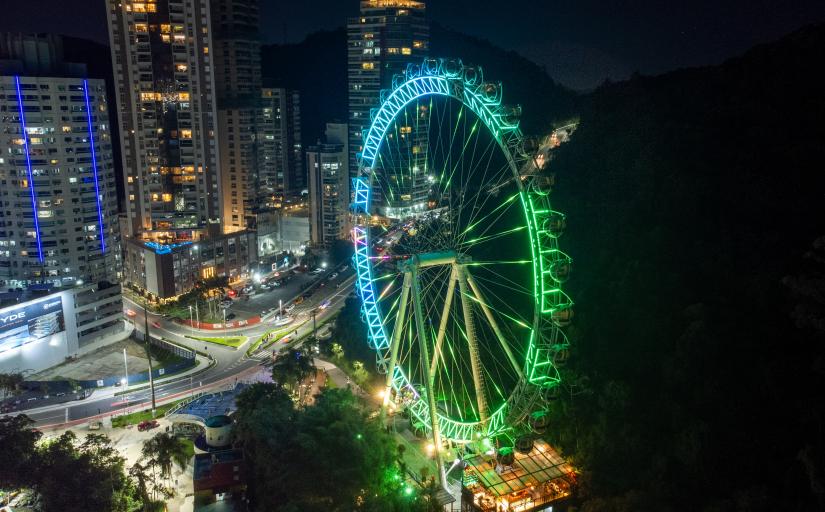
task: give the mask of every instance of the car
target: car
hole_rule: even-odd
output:
[[[285,312],[288,313],[292,312],[295,309],[296,305],[297,304],[293,303],[286,306],[284,309]]]
[[[136,312],[135,311],[131,309],[127,309],[126,311],[126,315],[129,317],[134,317],[136,316]]]
[[[328,299],[326,299],[319,304],[319,309],[321,309],[323,310],[329,307],[331,303],[332,302]]]
[[[102,422],[100,421],[91,421],[88,426],[89,430],[100,430],[102,427]]]
[[[342,265],[339,269],[339,272],[345,272],[349,267],[349,265],[345,264],[346,265]]]
[[[229,308],[232,304],[232,301],[221,301],[220,306],[225,309]]]
[[[338,273],[337,272],[333,272],[328,278],[329,281],[331,281],[338,277]]]
[[[138,430],[141,431],[145,431],[150,430],[159,426],[159,422],[156,420],[143,420],[145,421],[141,421],[138,425]]]
[[[225,316],[227,320],[231,320],[235,318],[236,318],[236,314],[232,313],[229,314]]]
[[[161,324],[159,322],[155,321],[154,321],[150,324],[155,328],[161,328]]]
[[[300,304],[304,302],[305,298],[304,296],[299,296],[301,297],[297,297],[294,302],[294,305]]]

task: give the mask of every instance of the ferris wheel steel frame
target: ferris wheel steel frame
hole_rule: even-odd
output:
[[[363,132],[364,149],[358,156],[359,168],[358,177],[352,179],[353,199],[351,207],[355,220],[352,235],[355,248],[353,260],[357,275],[356,283],[371,348],[375,350],[378,370],[388,375],[388,385],[398,393],[404,390],[416,396],[407,406],[411,414],[423,424],[438,444],[440,437],[458,443],[466,443],[507,433],[541,405],[546,393],[559,385],[561,380],[557,365],[567,358],[569,344],[562,330],[572,315],[572,301],[561,288],[560,266],[570,265],[572,259],[559,249],[557,241],[565,224],[565,215],[550,208],[548,180],[531,164],[533,158],[526,149],[518,121],[519,111],[501,104],[501,87],[491,89],[480,68],[465,66],[457,59],[426,59],[421,65],[410,64],[404,74],[394,76],[392,91],[382,91],[380,107],[371,111],[371,126]],[[427,96],[441,96],[459,101],[476,115],[490,132],[509,163],[510,171],[517,177],[518,193],[526,223],[532,261],[533,304],[534,312],[525,359],[519,371],[520,379],[505,402],[481,421],[469,422],[457,421],[438,412],[429,414],[434,405],[431,392],[427,401],[422,398],[395,360],[397,347],[387,334],[374,284],[368,221],[371,209],[373,171],[383,140],[398,114],[412,103]],[[404,274],[402,300],[407,300],[408,293],[415,294],[415,263],[407,262],[413,268]],[[455,280],[466,294],[480,296],[477,286],[468,272]],[[482,307],[487,320],[491,320],[489,311]],[[385,404],[390,398],[387,390]]]

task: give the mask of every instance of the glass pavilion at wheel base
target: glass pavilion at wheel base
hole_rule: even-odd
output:
[[[467,458],[462,477],[462,512],[528,512],[551,509],[556,510],[573,496],[576,481],[573,469],[555,450],[542,440],[536,439],[532,450],[527,454],[514,452],[512,461],[504,465],[494,456],[482,454]]]

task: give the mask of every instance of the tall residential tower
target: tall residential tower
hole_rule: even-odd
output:
[[[121,260],[115,176],[105,83],[99,79],[87,79],[85,65],[63,62],[61,37],[0,33],[0,167],[0,307],[3,311],[0,326],[0,371],[38,370],[62,362],[67,357],[94,349],[123,331],[121,288]]]
[[[349,169],[352,176],[358,171],[357,154],[362,150],[362,131],[368,129],[370,122],[370,110],[379,106],[381,89],[390,89],[393,75],[403,73],[410,62],[420,63],[428,53],[429,31],[424,2],[415,0],[361,0],[360,5],[360,16],[349,19],[348,26]],[[411,187],[403,200],[391,206],[390,210],[400,211],[425,202],[428,189],[423,165],[420,165],[419,179],[410,181]],[[426,152],[423,146],[426,142],[425,129],[420,129],[421,135],[415,133],[404,141],[411,145],[410,150],[423,156]],[[392,173],[401,173],[402,169],[384,169]]]
[[[213,52],[209,0],[107,0],[107,13],[116,90],[126,192],[127,236],[148,240],[168,242],[199,239],[211,231],[220,232],[221,213],[219,167],[219,147],[216,134],[217,124]]]

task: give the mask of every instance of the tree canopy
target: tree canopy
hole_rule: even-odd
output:
[[[237,443],[243,450],[249,470],[249,494],[254,510],[267,511],[334,511],[371,510],[402,511],[426,510],[427,500],[419,495],[410,497],[403,493],[404,482],[397,462],[398,452],[391,438],[376,421],[368,419],[368,414],[347,389],[324,390],[310,407],[296,409],[292,401],[282,388],[271,384],[254,384],[242,392],[237,401],[235,435]]]
[[[825,448],[821,394],[825,386],[822,241],[825,225],[822,192],[825,188],[825,139],[822,67],[817,65],[825,49],[825,25],[806,29],[719,66],[681,71],[606,85],[583,100],[580,127],[549,164],[557,178],[553,207],[568,213],[568,228],[561,245],[574,259],[576,270],[567,288],[577,303],[575,327],[570,331],[573,353],[563,378],[573,385],[553,404],[551,438],[582,470],[583,510],[825,510]]]

